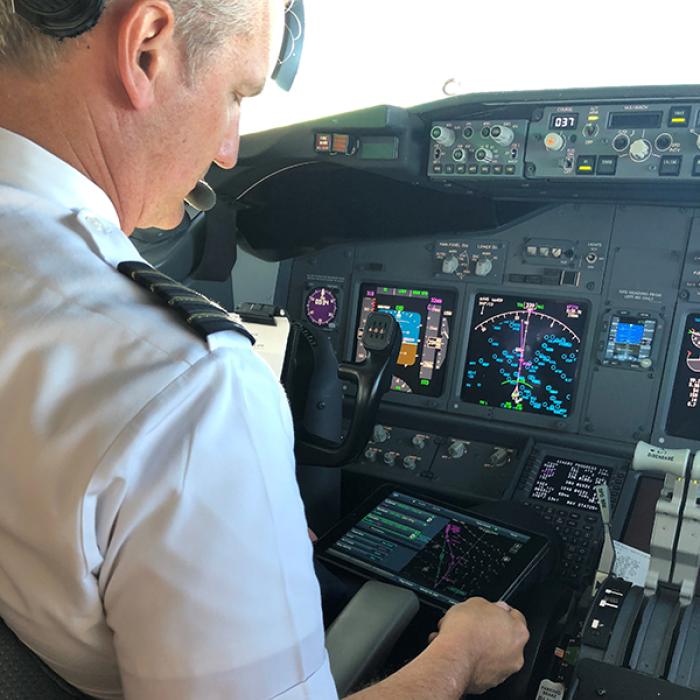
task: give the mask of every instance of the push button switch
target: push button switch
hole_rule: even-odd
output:
[[[659,168],[659,176],[679,176],[682,162],[682,156],[663,156]]]
[[[598,175],[613,176],[616,174],[617,160],[617,156],[602,156],[599,157],[596,171]]]
[[[576,169],[577,174],[582,175],[593,175],[595,171],[596,160],[596,156],[580,156],[577,158]]]

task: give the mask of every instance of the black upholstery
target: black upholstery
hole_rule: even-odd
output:
[[[63,682],[34,654],[24,645],[0,619],[0,700],[74,700],[78,698],[89,700],[87,696],[80,693]]]

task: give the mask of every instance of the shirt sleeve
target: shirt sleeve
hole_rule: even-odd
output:
[[[270,698],[322,700],[337,699],[325,648],[319,589],[314,573],[303,507],[295,478],[292,423],[285,395],[269,369],[247,348],[221,348],[207,355],[154,397],[118,437],[101,464],[95,479],[97,541],[104,559],[97,575],[108,624],[112,631],[126,700],[264,700]]]

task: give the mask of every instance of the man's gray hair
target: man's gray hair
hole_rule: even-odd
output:
[[[167,0],[173,9],[177,23],[176,32],[180,40],[184,54],[192,71],[229,37],[235,35],[247,36],[255,31],[260,12],[260,0]],[[61,41],[42,33],[25,20],[12,12],[12,0],[0,0],[0,66],[9,65],[29,71],[48,70],[59,59],[63,49],[71,45],[72,40]],[[106,0],[106,11],[120,0]]]

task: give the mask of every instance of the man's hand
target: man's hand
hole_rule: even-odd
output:
[[[511,675],[521,669],[524,663],[523,650],[529,636],[525,618],[520,612],[503,603],[492,604],[481,598],[473,598],[451,608],[438,624],[439,631],[431,636],[431,646],[440,647],[440,653],[453,659],[458,668],[463,668],[467,694],[480,694],[504,681]]]

